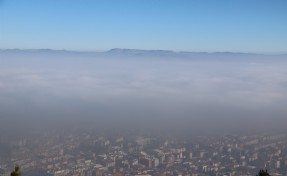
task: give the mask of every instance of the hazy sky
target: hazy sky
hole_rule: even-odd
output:
[[[193,51],[222,51],[276,53],[287,53],[287,0],[168,0],[52,0],[0,0],[0,48],[4,49],[11,48],[40,48],[82,50],[107,50],[113,48],[161,49]]]

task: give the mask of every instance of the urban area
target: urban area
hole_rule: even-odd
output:
[[[107,137],[85,132],[74,134],[68,134],[56,132],[50,132],[37,137],[23,138],[12,141],[4,137],[1,138],[1,143],[2,149],[0,164],[0,175],[5,176],[9,176],[14,166],[18,164],[21,168],[23,175],[32,176],[107,176],[111,175],[116,176],[146,176],[150,175],[159,176],[243,176],[255,176],[259,169],[267,169],[272,176],[286,176],[287,164],[287,135],[283,134],[275,135],[223,135],[219,137],[196,136],[189,139],[181,139],[173,137],[161,136],[155,136],[133,135],[125,137],[119,135],[114,137]]]

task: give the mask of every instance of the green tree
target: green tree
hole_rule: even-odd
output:
[[[14,169],[15,170],[11,172],[10,176],[21,176],[21,170],[19,166],[17,164]]]
[[[267,170],[260,170],[258,175],[256,176],[271,176],[268,172]]]

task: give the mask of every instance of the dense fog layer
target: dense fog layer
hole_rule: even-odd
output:
[[[161,130],[175,132],[193,133],[240,132],[258,132],[283,131],[287,123],[287,61],[285,56],[275,56],[228,54],[224,55],[208,54],[197,55],[187,58],[180,55],[171,57],[157,56],[147,56],[116,54],[105,55],[57,54],[30,53],[26,54],[6,54],[2,52],[0,56],[0,110],[1,130],[7,132],[16,132],[31,129],[70,128],[70,127],[103,129],[108,130],[122,129]]]

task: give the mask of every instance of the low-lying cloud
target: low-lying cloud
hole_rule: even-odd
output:
[[[197,123],[198,119],[205,122],[197,124],[202,124],[215,121],[219,124],[227,122],[238,122],[247,123],[256,119],[266,122],[275,119],[281,119],[277,125],[286,124],[287,119],[282,121],[287,114],[286,106],[287,100],[287,62],[283,60],[273,62],[272,57],[267,61],[250,60],[246,61],[238,61],[234,60],[226,62],[219,59],[215,61],[211,59],[202,61],[182,59],[160,59],[138,58],[133,59],[113,58],[92,58],[78,57],[73,59],[48,57],[36,62],[37,58],[30,57],[24,58],[15,58],[9,57],[1,58],[0,75],[0,118],[8,120],[15,119],[26,121],[30,119],[36,119],[42,121],[59,121],[59,119],[73,119],[78,122],[92,119],[96,122],[104,119],[113,123],[130,121],[131,122],[155,120],[160,123],[167,121],[171,123],[182,120],[183,127],[185,122]]]

